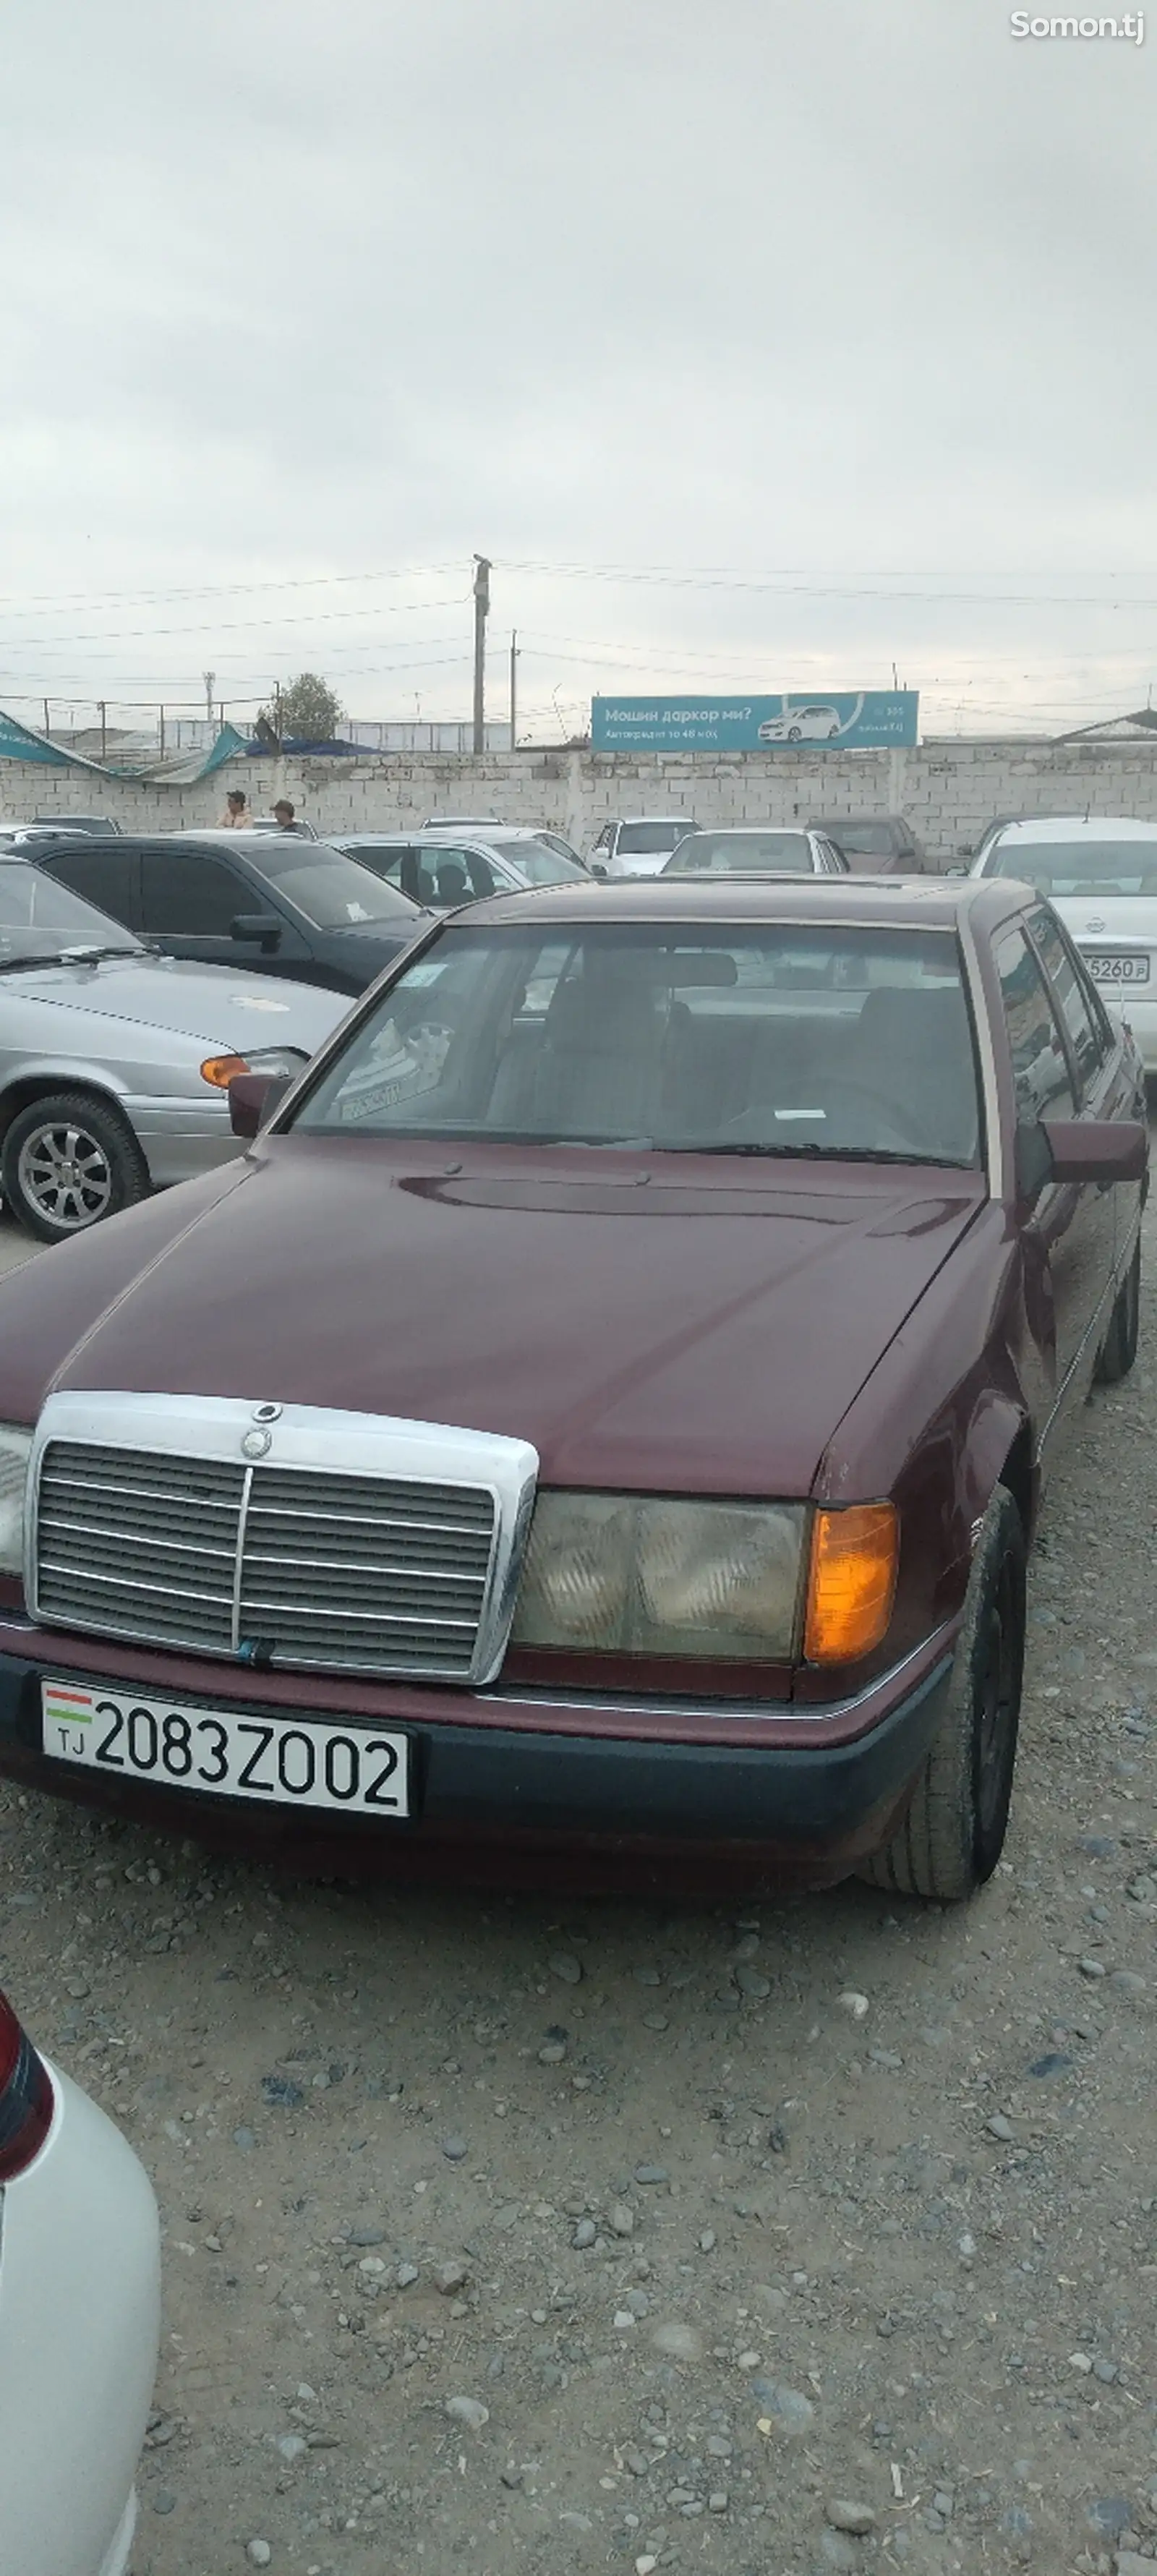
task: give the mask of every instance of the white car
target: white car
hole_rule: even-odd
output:
[[[40,2058],[0,1994],[0,2576],[126,2576],[136,2521],[135,2473],[147,2423],[158,2352],[160,2304],[159,2228],[155,2200],[145,2172],[120,2132],[79,2088]]]
[[[780,715],[766,720],[758,727],[758,741],[765,743],[835,740],[841,731],[841,718],[836,707],[825,703],[811,703],[785,707]]]
[[[970,873],[1026,880],[1050,900],[1078,949],[1102,998],[1123,1015],[1133,1032],[1147,1075],[1157,1075],[1157,824],[1122,818],[1053,816],[1006,824],[989,836]]]
[[[614,879],[625,877],[653,877],[661,874],[672,851],[695,826],[690,816],[629,816],[604,824],[585,862],[593,874]]]

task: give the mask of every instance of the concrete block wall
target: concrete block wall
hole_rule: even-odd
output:
[[[931,741],[911,751],[757,753],[721,758],[710,755],[602,755],[574,752],[368,756],[363,760],[239,761],[192,787],[167,789],[36,764],[0,761],[0,822],[27,820],[35,813],[108,812],[128,830],[153,832],[215,824],[230,784],[244,782],[254,812],[268,811],[275,797],[286,794],[323,832],[412,828],[433,813],[493,813],[513,823],[548,823],[586,851],[607,819],[630,812],[683,813],[706,825],[897,811],[904,813],[941,867],[973,847],[986,823],[999,814],[1088,811],[1157,821],[1157,736],[1153,741],[1058,746],[1044,741]]]

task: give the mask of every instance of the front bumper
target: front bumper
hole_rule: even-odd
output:
[[[940,1720],[952,1662],[945,1641],[835,1713],[662,1709],[491,1692],[471,1695],[377,1686],[372,1692],[238,1672],[185,1667],[124,1650],[79,1660],[76,1639],[59,1642],[29,1628],[27,1652],[0,1651],[0,1772],[25,1783],[235,1847],[266,1851],[304,1869],[340,1848],[344,1863],[399,1876],[424,1874],[441,1853],[475,1878],[511,1880],[517,1860],[568,1853],[710,1864],[745,1858],[781,1881],[814,1886],[833,1884],[888,1841]],[[214,1798],[46,1760],[41,1748],[41,1678],[46,1675],[115,1687],[121,1687],[249,1714],[335,1716],[346,1726],[402,1725],[412,1737],[416,1811],[407,1822],[387,1822]]]

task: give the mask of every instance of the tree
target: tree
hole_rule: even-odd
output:
[[[305,671],[281,691],[270,707],[261,708],[259,719],[271,725],[281,740],[293,740],[306,743],[324,743],[334,738],[342,721],[344,711],[336,695],[322,677]]]

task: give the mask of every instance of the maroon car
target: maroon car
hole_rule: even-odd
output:
[[[0,1768],[18,1780],[226,1838],[260,1836],[300,1862],[341,1838],[352,1865],[512,1878],[525,1866],[700,1876],[708,1865],[820,1885],[861,1869],[889,1886],[942,1899],[967,1895],[996,1866],[1012,1791],[1024,1637],[1026,1548],[1058,1430],[1095,1375],[1121,1377],[1134,1359],[1147,1135],[1140,1065],[1045,902],[1015,883],[725,880],[571,885],[487,903],[439,926],[373,989],[287,1097],[242,1077],[233,1112],[252,1149],[227,1169],[140,1207],[7,1279],[0,1290]]]

